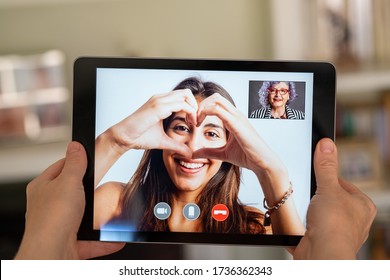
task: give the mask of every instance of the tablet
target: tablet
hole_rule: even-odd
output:
[[[79,234],[80,239],[105,241],[274,245],[292,246],[297,245],[305,230],[307,208],[316,188],[313,166],[313,155],[316,144],[323,137],[334,138],[335,94],[335,69],[331,64],[324,62],[204,60],[82,57],[74,62],[73,139],[83,144],[87,151],[88,165],[84,180],[86,208]]]

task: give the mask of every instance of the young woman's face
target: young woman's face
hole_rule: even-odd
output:
[[[271,106],[271,107],[275,109],[283,107],[284,108],[286,104],[289,99],[289,86],[288,84],[284,82],[279,82],[281,83],[275,84],[269,89],[268,90],[268,99]]]
[[[204,148],[216,148],[224,146],[227,141],[227,134],[222,122],[217,116],[207,116],[203,122],[199,127],[191,125],[186,121],[186,112],[175,113],[167,128],[166,132],[168,136],[179,142],[185,143],[188,147],[194,151]],[[181,155],[171,151],[163,150],[163,161],[170,177],[178,190],[183,191],[192,191],[201,190],[207,183],[218,171],[223,161],[204,158],[200,159],[192,159],[186,158]]]

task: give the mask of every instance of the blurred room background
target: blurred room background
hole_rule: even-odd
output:
[[[24,229],[25,191],[26,184],[56,160],[64,156],[66,145],[71,140],[72,68],[74,60],[81,56],[121,56],[186,58],[322,60],[333,62],[337,70],[337,102],[336,137],[340,153],[340,175],[355,183],[373,199],[379,209],[369,239],[358,255],[363,259],[390,259],[390,186],[389,182],[390,156],[390,0],[216,0],[212,1],[168,0],[163,1],[145,0],[0,0],[0,216],[1,220],[0,259],[11,259],[16,252]],[[283,248],[241,246],[173,245],[156,245],[130,244],[114,258],[135,259],[285,259],[290,257]]]

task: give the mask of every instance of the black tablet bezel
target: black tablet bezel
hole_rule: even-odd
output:
[[[85,187],[86,201],[86,208],[79,232],[79,239],[86,240],[99,240],[100,230],[93,230],[94,164],[95,123],[96,103],[96,78],[97,68],[119,68],[160,69],[205,70],[233,71],[302,72],[313,73],[313,111],[312,134],[312,158],[317,143],[322,137],[334,138],[336,72],[332,64],[325,62],[281,61],[254,61],[220,60],[167,59],[123,58],[97,57],[83,57],[76,60],[74,64],[73,117],[72,132],[72,139],[81,143],[86,149],[88,160],[88,167],[83,182]],[[239,234],[235,235],[229,234],[158,232],[135,232],[134,237],[135,242],[189,243],[272,245],[296,246],[302,236],[284,235],[267,235]],[[316,186],[314,171],[312,166],[311,177],[311,196],[315,194]]]

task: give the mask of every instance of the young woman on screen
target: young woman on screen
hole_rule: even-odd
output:
[[[236,108],[232,99],[225,89],[212,82],[205,82],[193,77],[180,82],[171,92],[154,96],[136,111],[98,136],[96,140],[95,193],[95,216],[94,227],[98,229],[107,224],[131,224],[139,231],[150,231],[237,233],[266,233],[300,235],[304,234],[304,227],[297,213],[293,198],[290,180],[285,166],[269,148],[253,128],[245,116]],[[259,180],[267,205],[271,208],[282,201],[278,208],[268,211],[272,219],[271,227],[264,225],[264,214],[256,208],[244,205],[238,199],[242,167],[253,171]],[[99,182],[115,162],[129,149],[144,149],[145,153],[137,170],[128,183],[110,182],[98,186]],[[210,215],[215,204],[225,204],[230,214],[224,222],[217,221]],[[169,204],[172,210],[169,218],[162,220],[155,218],[154,207],[161,202]],[[200,209],[199,219],[189,220],[183,216],[183,207],[188,203],[196,203]]]

